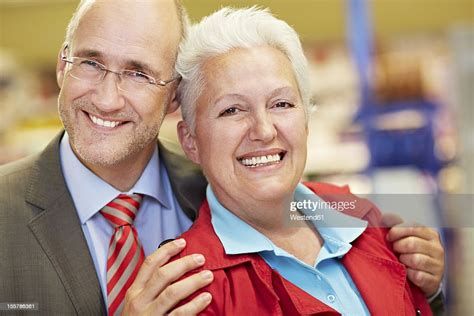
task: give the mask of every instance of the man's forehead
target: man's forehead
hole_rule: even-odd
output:
[[[155,20],[158,15],[162,21],[171,22],[175,20],[179,20],[179,16],[175,2],[166,0],[149,0],[143,1],[137,0],[139,1],[97,1],[92,4],[89,9],[85,12],[84,16],[93,15],[102,18],[108,18],[106,17],[131,20],[138,22],[145,23],[156,22],[161,22]],[[127,20],[122,20],[122,23],[127,23]]]
[[[93,27],[86,27],[90,25],[98,29],[94,31],[100,32],[104,29],[111,30],[119,34],[127,32],[134,34],[138,38],[148,39],[154,36],[168,36],[171,38],[177,36],[181,33],[181,25],[175,2],[171,0],[145,0],[129,1],[95,1],[80,19],[77,31],[86,28],[88,32],[94,32]]]
[[[118,54],[137,55],[142,55],[144,50],[148,50],[152,56],[161,58],[175,56],[180,37],[180,26],[174,1],[115,1],[97,2],[89,9],[81,19],[72,40],[73,49],[86,49],[95,50],[107,54]],[[129,4],[124,6],[124,2]],[[135,57],[144,58],[139,56]]]

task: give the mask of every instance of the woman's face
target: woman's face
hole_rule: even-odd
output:
[[[181,142],[188,157],[201,165],[216,195],[222,204],[231,210],[242,205],[242,201],[255,200],[267,201],[291,197],[293,192],[303,173],[307,152],[307,126],[305,113],[294,74],[290,62],[285,55],[275,48],[265,47],[237,49],[210,59],[204,64],[203,73],[206,83],[202,94],[196,102],[196,127],[194,137],[185,124],[180,123],[178,130]]]

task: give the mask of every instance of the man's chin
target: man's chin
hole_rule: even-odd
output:
[[[109,167],[120,164],[126,160],[130,156],[130,152],[127,148],[123,148],[119,146],[114,146],[110,149],[109,146],[101,146],[96,144],[95,146],[81,146],[79,143],[74,150],[77,156],[82,163],[89,167],[93,166],[104,167]]]

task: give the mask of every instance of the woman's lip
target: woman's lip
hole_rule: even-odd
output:
[[[285,155],[287,151],[282,149],[276,148],[275,149],[265,150],[254,151],[252,152],[246,153],[237,157],[237,160],[250,159],[256,157],[254,158],[265,156],[279,154],[280,156]]]
[[[239,163],[240,165],[247,170],[251,172],[270,171],[275,170],[280,168],[285,164],[285,160],[278,160],[280,161],[267,163],[252,165],[244,165],[240,160]]]
[[[254,157],[256,156],[246,158],[238,159],[237,160],[241,165],[247,168],[252,169],[259,169],[268,167],[278,165],[282,163],[285,157],[286,153],[287,152],[281,152],[271,155],[265,155]]]

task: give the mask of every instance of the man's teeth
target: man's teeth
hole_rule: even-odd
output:
[[[103,120],[94,116],[90,114],[89,115],[90,119],[92,120],[94,124],[105,127],[113,128],[119,125],[120,123],[121,122],[115,121],[111,121]]]
[[[247,158],[240,160],[241,163],[246,166],[251,167],[256,167],[261,166],[267,164],[275,163],[279,163],[281,160],[281,158],[279,154],[275,154],[273,155],[261,156],[257,157]]]

